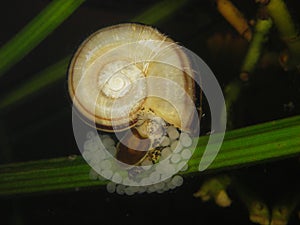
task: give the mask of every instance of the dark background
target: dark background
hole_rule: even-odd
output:
[[[0,199],[1,218],[0,224],[160,224],[165,219],[171,223],[216,224],[224,223],[235,224],[250,224],[246,208],[232,190],[233,205],[229,208],[223,209],[217,206],[213,202],[203,203],[192,195],[200,186],[203,179],[209,177],[210,173],[186,178],[183,187],[164,194],[149,194],[135,195],[130,197],[107,193],[103,187],[63,192],[55,192]],[[65,79],[60,81],[1,112],[0,119],[2,129],[0,149],[1,163],[35,160],[65,156],[79,153],[73,136],[71,120],[71,104],[68,98]],[[93,0],[85,3],[39,45],[0,79],[0,98],[48,66],[73,53],[82,41],[90,34],[103,27],[128,21],[158,1],[150,0],[125,0],[99,1]],[[248,43],[239,36],[216,10],[213,1],[201,1],[191,0],[168,19],[156,25],[159,30],[200,56],[212,70],[223,88],[233,79],[238,76],[241,65]],[[284,72],[276,61],[271,65],[259,64],[248,85],[242,93],[233,111],[235,128],[299,114],[300,110],[300,74],[296,71]],[[237,171],[246,174],[256,190],[271,201],[299,184],[299,163],[296,158],[292,158],[241,169]],[[22,1],[13,0],[0,3],[0,47],[4,44],[41,11],[51,1],[45,0],[32,0]],[[258,6],[251,0],[234,2],[248,19],[255,18]],[[274,28],[265,47],[266,51],[279,52],[283,47]],[[299,3],[295,0],[286,1],[293,16],[298,22]],[[202,135],[209,131],[209,111],[204,103],[204,111],[207,115],[202,122]],[[295,215],[291,219],[291,224],[300,224]],[[295,107],[290,109],[285,107],[291,101]],[[256,180],[264,180],[259,184]]]

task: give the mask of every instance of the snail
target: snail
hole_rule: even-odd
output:
[[[117,159],[128,164],[135,164],[141,161],[149,150],[159,145],[167,125],[171,125],[185,132],[192,133],[192,128],[196,117],[194,108],[195,98],[195,86],[192,69],[188,57],[178,44],[151,26],[132,23],[125,23],[104,28],[99,30],[87,38],[78,48],[71,61],[68,73],[68,90],[73,103],[81,118],[89,124],[104,132],[125,133],[117,146]]]

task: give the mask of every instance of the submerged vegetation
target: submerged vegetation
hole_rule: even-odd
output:
[[[225,97],[228,118],[227,131],[220,152],[206,171],[200,173],[198,167],[211,131],[210,124],[209,107],[204,98],[201,136],[194,141],[198,143],[194,153],[188,164],[188,168],[178,174],[189,181],[197,182],[196,188],[183,194],[198,197],[205,202],[213,199],[220,207],[228,207],[239,201],[248,209],[250,221],[260,224],[287,224],[290,218],[295,221],[300,200],[298,171],[300,152],[300,119],[299,115],[300,93],[300,42],[298,25],[284,0],[257,1],[251,0],[243,2],[225,0],[205,1],[202,6],[195,1],[181,0],[162,0],[149,4],[148,9],[142,6],[138,15],[127,18],[125,22],[137,22],[160,27],[165,23],[176,26],[176,18],[191,12],[196,23],[187,25],[187,29],[194,27],[187,37],[182,30],[176,39],[199,54],[211,67],[222,86]],[[41,12],[0,48],[0,77],[3,81],[2,90],[0,97],[0,132],[1,136],[0,195],[2,199],[16,201],[22,196],[50,195],[60,192],[66,193],[74,191],[97,190],[104,192],[103,186],[107,185],[108,181],[94,174],[77,149],[71,127],[71,106],[65,94],[63,103],[50,99],[62,97],[55,94],[59,85],[59,94],[66,92],[65,83],[66,75],[72,52],[77,46],[70,46],[71,51],[56,58],[45,68],[39,68],[35,74],[27,77],[19,75],[14,78],[14,73],[25,59],[30,57],[30,53],[63,23],[84,7],[94,10],[100,3],[72,0],[53,0]],[[264,168],[255,172],[257,165],[272,165],[282,166],[282,172],[272,168],[274,175],[264,178]],[[35,142],[37,133],[41,133],[51,141],[53,152],[43,145],[43,139],[36,141],[35,151],[30,151]],[[276,180],[276,173],[285,178],[282,183]],[[192,38],[197,29],[205,34]],[[61,123],[65,121],[64,127],[55,127],[51,124]],[[265,193],[274,192],[277,196],[273,199]],[[21,79],[13,88],[8,87],[17,79]],[[201,7],[209,7],[209,14],[204,11]],[[206,27],[217,24],[212,30]],[[76,44],[85,36],[81,34]],[[260,179],[266,187],[259,186]],[[203,211],[208,203],[203,203]],[[31,110],[37,107],[37,113]],[[193,10],[196,6],[201,11]],[[45,98],[45,91],[50,97]],[[69,147],[61,153],[61,149]],[[66,139],[67,145],[62,145]],[[19,140],[22,146],[16,144]],[[107,190],[113,190],[108,185]],[[214,16],[219,19],[213,21]],[[180,184],[182,180],[177,177]]]

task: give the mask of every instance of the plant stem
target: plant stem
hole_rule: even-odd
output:
[[[225,88],[225,94],[226,108],[228,117],[227,119],[228,125],[228,129],[232,129],[234,127],[233,122],[232,116],[233,114],[231,113],[233,105],[234,105],[238,98],[245,82],[249,80],[249,73],[253,72],[259,60],[262,53],[263,46],[267,39],[267,35],[272,25],[272,21],[269,19],[265,20],[261,19],[258,19],[254,29],[254,33],[250,42],[247,53],[244,59],[243,63],[241,67],[240,79],[236,79],[229,83]]]
[[[241,68],[241,73],[240,78],[244,81],[248,80],[248,74],[254,71],[256,65],[262,53],[263,46],[267,39],[267,36],[271,27],[272,27],[272,20],[270,19],[258,19],[254,29],[253,39],[252,37],[248,50]]]
[[[270,0],[266,7],[267,7],[268,12],[277,28],[282,39],[285,43],[288,49],[288,52],[283,52],[280,58],[280,61],[284,69],[288,70],[297,67],[300,71],[300,38],[299,31],[296,27],[294,22],[284,1],[282,0]]]
[[[51,33],[55,29],[77,9],[85,0],[54,0],[30,22],[18,33],[7,43],[0,49],[0,76],[1,76],[17,63]]]
[[[227,129],[231,130],[234,127],[232,115],[233,115],[232,110],[233,106],[237,100],[244,85],[244,82],[241,81],[241,79],[235,79],[228,84],[227,84],[224,90],[225,99],[225,103],[227,116]]]
[[[281,37],[284,39],[295,38],[298,34],[298,30],[297,30],[292,18],[286,5],[284,1],[282,0],[270,0],[270,2],[266,5],[268,12],[277,28]]]
[[[10,92],[7,93],[4,98],[0,100],[0,109],[4,109],[9,106],[13,105],[15,102],[19,102],[20,101],[28,96],[30,96],[35,93],[40,92],[44,88],[56,82],[65,77],[65,76],[68,66],[70,60],[70,56],[65,58],[64,58],[53,65],[49,67],[37,74],[33,77],[25,82],[22,83],[18,88],[14,89]]]
[[[224,170],[230,168],[256,164],[268,160],[273,160],[284,157],[290,157],[300,153],[300,116],[297,116],[276,121],[274,121],[227,132],[223,144],[219,153],[211,165],[209,166],[208,171]],[[89,179],[89,174],[90,168],[80,155],[61,158],[3,165],[0,166],[0,194],[1,196],[61,190],[76,189],[85,187],[106,185],[107,181],[95,181]],[[203,136],[198,139],[198,144],[194,154],[190,160],[188,170],[180,173],[183,175],[190,175],[198,173],[198,167],[209,136]]]
[[[248,22],[240,11],[234,6],[230,0],[216,0],[217,8],[220,13],[237,31],[239,34],[247,40],[250,41],[252,36],[252,32],[248,24]]]

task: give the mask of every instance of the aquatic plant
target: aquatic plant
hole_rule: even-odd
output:
[[[287,71],[299,70],[300,46],[298,29],[284,2],[280,0],[258,1],[261,5],[254,21],[250,22],[231,1],[216,0],[216,8],[220,13],[249,44],[241,64],[239,72],[231,81],[227,82],[224,91],[226,99],[230,132],[226,133],[225,139],[219,154],[206,172],[212,174],[258,164],[265,162],[298,156],[300,151],[299,147],[300,117],[296,116],[240,128],[235,123],[234,109],[246,87],[251,81],[257,70],[259,64],[263,58],[274,57],[265,48],[274,27],[278,30],[278,37],[286,48],[279,54],[274,55],[279,58],[281,67]],[[161,193],[165,190],[174,188],[182,184],[185,177],[192,177],[198,179],[198,165],[209,136],[203,135],[193,141],[198,143],[195,153],[189,161],[187,167],[165,183],[140,189],[136,188],[130,188],[110,182],[93,172],[80,155],[71,155],[59,158],[2,164],[0,168],[0,197],[11,197],[36,193],[46,194],[52,191],[65,190],[79,190],[89,187],[106,187],[107,191],[130,195],[145,192],[151,193],[157,191]],[[232,204],[232,199],[227,190],[232,187],[249,210],[249,216],[251,221],[262,224],[285,224],[290,216],[296,208],[299,197],[298,192],[273,205],[271,210],[267,209],[268,205],[241,181],[235,173],[226,172],[226,173],[204,180],[199,190],[195,195],[205,201],[213,198],[218,205],[225,207]],[[6,73],[28,54],[77,9],[85,1],[69,0],[64,1],[54,0],[44,10],[0,49],[0,76],[5,79]],[[58,82],[63,83],[71,56],[70,55],[63,58],[21,83],[17,88],[9,89],[0,98],[1,120],[1,148],[4,162],[9,160],[11,152],[6,137],[5,119],[7,114],[24,101],[28,105],[30,97],[39,95],[41,91],[51,87]],[[155,25],[160,24],[189,2],[185,0],[174,1],[166,0],[154,5],[129,21]],[[286,106],[288,110],[294,107],[292,102]],[[174,158],[174,163],[178,160]],[[117,182],[118,177],[114,177]]]

